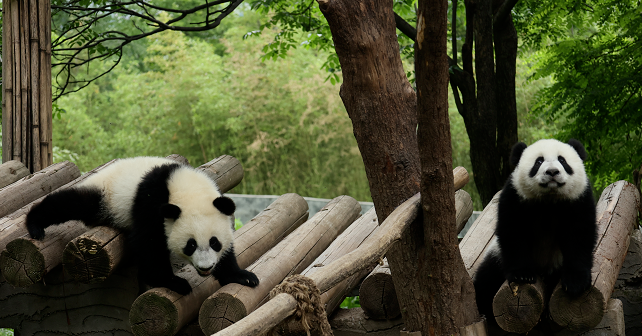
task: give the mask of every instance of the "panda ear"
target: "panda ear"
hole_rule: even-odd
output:
[[[512,148],[510,159],[510,164],[515,168],[518,164],[520,159],[523,152],[527,147],[526,143],[521,142],[517,142]]]
[[[229,198],[224,196],[220,196],[213,201],[213,204],[219,211],[228,216],[233,215],[235,211],[235,205],[233,201]]]
[[[173,204],[163,204],[160,209],[160,211],[163,217],[166,218],[174,219],[175,220],[180,216],[181,210],[179,207]]]
[[[587,154],[585,149],[581,142],[575,139],[570,139],[568,142],[569,145],[574,148],[574,149],[582,160],[583,162],[587,158]]]

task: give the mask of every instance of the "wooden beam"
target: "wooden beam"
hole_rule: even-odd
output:
[[[68,183],[76,179],[81,175],[80,171],[76,165],[68,161],[65,161],[55,164],[29,175],[10,185],[0,189],[0,217],[6,216],[35,200],[50,193]],[[18,161],[9,161],[13,163]]]
[[[247,269],[257,275],[260,280],[259,286],[252,288],[236,284],[228,284],[206,299],[203,303],[199,312],[199,323],[205,334],[212,334],[230,325],[246,316],[257,308],[267,297],[271,289],[280,283],[287,276],[300,273],[327,248],[338,235],[342,232],[358,217],[362,207],[354,198],[347,196],[340,196],[333,199],[308,221],[265,254]]]
[[[194,270],[192,266],[187,266],[175,274],[188,280],[193,290],[189,295],[183,296],[164,288],[154,288],[139,296],[132,305],[129,315],[129,319],[134,335],[173,335],[184,326],[197,317],[199,308],[205,299],[221,287],[214,277],[200,277]],[[234,234],[234,241],[238,264],[242,269],[247,267],[277,243],[308,219],[308,209],[307,202],[297,194],[284,194]]]

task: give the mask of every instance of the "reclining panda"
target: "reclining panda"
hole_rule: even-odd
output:
[[[564,290],[573,297],[580,296],[591,284],[591,271],[593,260],[593,250],[597,241],[595,204],[592,190],[586,175],[583,162],[587,155],[582,143],[573,139],[566,143],[551,139],[537,141],[528,147],[523,143],[518,143],[513,147],[510,160],[515,169],[503,188],[499,198],[497,223],[494,240],[488,248],[483,261],[474,277],[474,283],[479,311],[493,322],[492,303],[494,295],[505,280],[518,283],[535,283],[540,276],[548,288],[555,286],[560,279]]]
[[[222,196],[215,182],[204,173],[166,158],[152,157],[137,157],[117,161],[84,180],[76,186],[52,193],[28,212],[26,223],[29,234],[35,239],[44,239],[46,227],[72,220],[80,220],[89,226],[105,225],[126,231],[128,254],[137,260],[140,279],[152,287],[166,287],[182,295],[190,293],[192,289],[187,280],[174,275],[170,261],[170,251],[187,259],[201,276],[214,275],[222,285],[236,283],[252,287],[258,285],[259,281],[255,274],[239,268],[233,248],[233,227],[232,216],[235,210],[235,204],[230,198]]]

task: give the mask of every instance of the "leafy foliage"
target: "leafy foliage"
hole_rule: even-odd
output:
[[[584,142],[590,155],[586,165],[598,190],[619,179],[631,179],[631,172],[642,164],[642,89],[642,17],[640,13],[642,6],[638,1],[576,2],[569,1],[551,3],[535,14],[536,20],[526,36],[529,42],[539,42],[534,33],[540,26],[552,27],[548,36],[553,43],[547,46],[538,54],[536,78],[553,77],[553,84],[542,91],[535,110],[550,120],[561,120],[565,122],[558,136],[563,139],[574,137]]]
[[[281,194],[293,191],[305,196],[331,198],[341,194],[348,194],[360,200],[370,200],[369,190],[362,161],[352,133],[351,124],[338,96],[338,87],[323,82],[324,75],[318,70],[322,62],[313,50],[291,50],[287,58],[271,62],[261,62],[257,51],[268,41],[266,37],[242,40],[247,25],[261,18],[249,11],[230,20],[236,21],[220,40],[226,47],[228,52],[222,56],[217,55],[212,44],[198,39],[190,38],[180,32],[166,31],[149,38],[143,72],[137,66],[119,67],[78,93],[61,98],[57,104],[66,111],[61,120],[54,120],[54,144],[79,155],[76,162],[84,172],[112,158],[145,155],[163,156],[176,153],[186,156],[192,165],[199,165],[223,154],[234,155],[244,164],[245,178],[234,192],[254,194]]]

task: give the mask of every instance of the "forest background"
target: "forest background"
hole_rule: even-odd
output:
[[[346,193],[361,201],[371,200],[363,163],[352,130],[351,122],[339,97],[340,76],[333,50],[310,44],[318,33],[293,29],[282,29],[268,5],[257,11],[248,4],[242,4],[215,29],[197,33],[165,31],[126,45],[120,65],[83,88],[62,96],[54,102],[54,161],[71,160],[84,172],[114,158],[148,155],[164,156],[173,153],[185,155],[195,167],[225,153],[234,156],[244,165],[245,178],[232,192],[247,194],[279,194],[295,192],[303,196],[332,198]],[[640,107],[640,79],[629,87],[629,98],[618,112],[635,116],[624,121],[630,126],[620,133],[616,121],[599,128],[605,136],[602,140],[580,125],[589,118],[577,118],[576,109],[584,108],[601,122],[600,109],[609,112],[610,107],[581,106],[581,91],[592,85],[581,74],[590,71],[606,80],[587,60],[581,69],[576,61],[584,52],[580,44],[593,41],[595,45],[617,39],[619,33],[633,33],[619,22],[594,11],[593,22],[578,23],[587,16],[553,24],[559,31],[551,30],[547,36],[535,25],[526,30],[522,24],[530,19],[516,14],[521,41],[517,63],[516,88],[519,140],[530,144],[539,139],[554,137],[564,141],[573,136],[585,142],[589,151],[589,173],[599,195],[602,188],[618,179],[631,179],[631,171],[640,165],[640,131],[642,115]],[[449,104],[454,166],[464,166],[474,178],[465,188],[472,196],[477,210],[483,209],[474,181],[475,175],[470,162],[469,141],[463,121],[450,91]],[[640,41],[625,36],[618,46],[610,48],[618,54],[633,49],[638,57],[624,64],[640,72]],[[111,68],[112,62],[93,62],[73,75],[94,78]],[[413,68],[410,41],[399,32],[402,53],[409,78],[413,81]],[[100,24],[123,31],[134,29],[126,17],[113,16]],[[396,10],[412,19],[412,1],[397,1]],[[54,16],[54,24],[65,25],[64,18]],[[640,30],[639,19],[626,23]],[[621,153],[617,159],[597,153]],[[540,24],[546,23],[547,15],[541,14]],[[572,94],[576,83],[580,90]],[[58,79],[54,68],[54,84]]]

